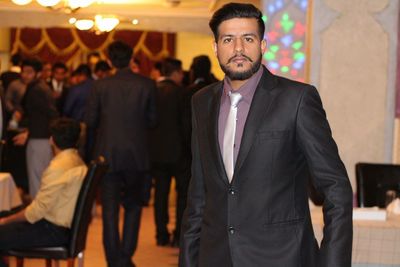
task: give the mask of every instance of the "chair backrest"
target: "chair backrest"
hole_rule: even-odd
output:
[[[386,192],[389,190],[395,190],[399,196],[400,192],[400,165],[386,164],[358,163],[356,165],[356,173],[357,191],[358,205],[361,207],[371,207],[376,206],[384,208],[386,203]]]
[[[107,170],[107,165],[103,157],[99,157],[96,161],[91,162],[87,173],[82,184],[80,192],[77,201],[74,213],[71,229],[71,238],[68,252],[70,257],[76,257],[79,253],[85,249],[87,233],[88,233],[88,229],[91,219],[92,214],[92,210],[96,195],[97,189],[100,183],[102,178]]]

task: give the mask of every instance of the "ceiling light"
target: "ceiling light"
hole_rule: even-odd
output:
[[[71,9],[82,8],[88,7],[88,6],[92,4],[95,0],[68,0],[68,5]]]
[[[74,23],[78,20],[77,19],[73,17],[69,19],[69,23],[72,24],[76,24]]]
[[[97,28],[102,32],[109,32],[113,30],[119,23],[119,19],[118,19],[114,17],[104,17],[100,15],[96,15],[95,18],[95,23]]]
[[[91,29],[94,25],[94,21],[89,19],[84,19],[80,20],[77,20],[74,25],[76,25],[74,26],[80,30],[87,30]]]
[[[139,20],[137,19],[133,19],[132,22],[133,25],[135,25],[139,24]]]
[[[41,5],[45,7],[51,7],[56,5],[62,0],[37,0],[37,2]]]
[[[13,3],[19,5],[25,5],[30,3],[31,2],[33,1],[31,0],[12,0]]]

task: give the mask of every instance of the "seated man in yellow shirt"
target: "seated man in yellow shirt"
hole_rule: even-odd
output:
[[[87,167],[78,154],[76,147],[80,131],[79,123],[71,119],[62,118],[56,120],[51,124],[50,129],[51,134],[50,143],[54,152],[54,157],[45,171],[42,176],[40,189],[36,197],[31,204],[21,211],[13,215],[0,219],[0,250],[16,249],[49,246],[55,246],[62,245],[68,242],[69,238],[69,233],[77,199],[82,183],[87,171]],[[0,267],[7,266],[0,258]]]

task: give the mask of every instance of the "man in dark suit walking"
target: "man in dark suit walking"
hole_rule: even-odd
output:
[[[152,168],[152,172],[155,182],[155,195],[154,206],[156,229],[156,241],[158,246],[165,246],[170,244],[170,235],[167,228],[169,220],[168,211],[169,207],[168,203],[171,181],[174,176],[178,189],[181,181],[178,176],[177,170],[179,161],[181,157],[181,148],[180,117],[180,100],[182,92],[181,84],[183,77],[182,65],[181,61],[174,58],[165,58],[162,63],[161,73],[166,78],[161,81],[157,82],[157,110],[159,113],[159,117],[157,126],[149,132],[150,140],[150,155]],[[180,192],[178,190],[178,201]]]
[[[103,208],[102,212],[103,220],[103,239],[108,267],[129,267],[134,266],[131,258],[137,246],[139,228],[142,206],[142,185],[145,178],[145,173],[149,168],[149,161],[147,143],[147,128],[154,126],[156,117],[155,102],[155,83],[150,79],[133,73],[128,67],[132,54],[132,48],[123,42],[117,41],[108,46],[108,55],[112,65],[118,69],[115,75],[95,82],[89,98],[86,120],[88,127],[97,131],[97,135],[94,156],[103,155],[109,163],[109,170],[103,181],[101,195]],[[121,203],[125,210],[124,215],[123,232],[121,241],[118,229],[119,209]]]
[[[340,158],[318,94],[314,87],[273,75],[261,64],[261,58],[266,46],[262,13],[251,4],[230,3],[215,12],[209,24],[215,36],[214,48],[225,77],[223,82],[210,85],[193,96],[192,176],[189,188],[188,204],[185,213],[182,227],[180,267],[198,266],[217,267],[221,266],[316,267],[350,267],[352,242],[352,191],[345,168]],[[315,240],[309,211],[307,190],[308,170],[310,171],[317,189],[324,195],[324,237],[320,248]]]

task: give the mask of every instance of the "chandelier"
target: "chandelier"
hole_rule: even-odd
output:
[[[87,7],[96,1],[97,0],[36,0],[37,3],[44,7],[51,8],[49,9],[56,10],[62,10],[67,13],[72,13],[76,11],[81,8]],[[32,0],[11,0],[14,4],[21,5],[26,5],[32,2]]]
[[[68,22],[73,25],[78,29],[81,30],[92,30],[96,32],[109,32],[113,30],[120,22],[120,20],[114,16],[109,16],[97,15],[92,19],[81,19],[71,18]],[[42,6],[50,9],[54,11],[61,11],[65,13],[70,14],[74,13],[79,9],[87,7],[94,3],[97,0],[36,0],[36,2]],[[32,2],[34,0],[11,0],[14,4],[21,5],[26,5]],[[138,24],[133,22],[132,22],[134,24]]]

